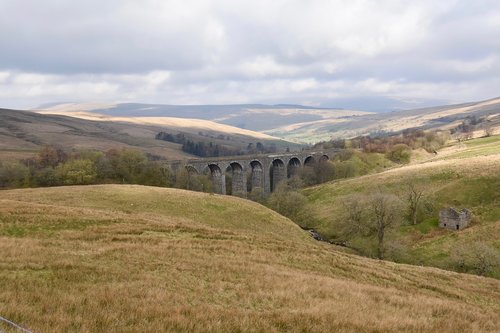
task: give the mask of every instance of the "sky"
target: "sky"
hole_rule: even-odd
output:
[[[25,109],[52,102],[131,102],[169,104],[238,104],[242,103],[295,104],[323,107],[338,107],[378,111],[481,100],[500,96],[500,0],[426,0],[412,1],[400,0],[137,0],[0,0],[0,107]]]

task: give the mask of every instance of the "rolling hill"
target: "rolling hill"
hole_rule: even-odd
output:
[[[317,121],[325,119],[336,119],[359,115],[370,114],[368,112],[339,109],[317,108],[298,105],[269,105],[253,104],[231,105],[172,105],[129,103],[108,104],[100,103],[58,103],[40,107],[34,111],[46,113],[64,113],[68,115],[80,112],[95,113],[115,117],[125,117],[129,118],[142,117],[169,117],[207,120],[244,129],[260,132],[278,127],[309,121]]]
[[[167,131],[173,133],[183,133],[193,141],[212,141],[219,144],[238,149],[259,141],[265,144],[273,143],[280,147],[289,146],[293,149],[296,145],[264,134],[202,120],[142,118],[115,118],[93,114],[78,113],[78,117],[72,117],[62,114],[45,114],[23,111],[0,109],[0,153],[3,158],[21,158],[30,156],[44,144],[56,144],[68,150],[79,150],[86,149],[107,150],[113,148],[131,148],[140,150],[153,155],[171,159],[179,159],[193,156],[182,152],[180,144],[173,143],[155,139],[155,135],[161,131]]]
[[[375,113],[330,119],[317,120],[292,124],[264,131],[265,133],[290,140],[309,143],[338,138],[346,138],[383,132],[395,132],[410,128],[439,129],[449,129],[458,125],[467,117],[489,117],[490,125],[496,127],[496,133],[500,133],[500,97],[489,100],[464,104],[433,107],[411,110],[396,111],[383,113]]]
[[[120,185],[104,185],[0,191],[0,314],[36,332],[137,332],[180,331],[205,332],[496,332],[500,326],[499,311],[500,284],[498,280],[422,267],[373,260],[339,252],[336,247],[314,240],[291,221],[256,203],[237,198],[170,189]]]
[[[464,104],[439,106],[418,109],[376,113],[344,109],[326,108],[317,108],[298,105],[267,105],[255,104],[233,105],[186,105],[182,106],[132,103],[111,104],[93,103],[67,103],[48,105],[37,109],[36,112],[62,114],[80,117],[87,117],[91,114],[106,115],[110,117],[118,117],[122,119],[156,119],[167,117],[210,120],[217,123],[260,132],[276,137],[291,141],[305,143],[314,143],[335,138],[346,138],[382,132],[396,132],[409,128],[442,129],[449,129],[458,125],[467,117],[489,117],[490,125],[495,127],[500,134],[500,97],[489,100]]]

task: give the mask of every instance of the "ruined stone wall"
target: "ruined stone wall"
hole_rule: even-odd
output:
[[[471,214],[469,210],[463,209],[459,211],[453,207],[442,209],[439,213],[439,227],[454,230],[461,230],[465,228],[470,224],[471,218]]]

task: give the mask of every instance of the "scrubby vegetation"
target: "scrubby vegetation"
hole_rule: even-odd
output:
[[[408,129],[397,133],[380,133],[377,135],[371,135],[358,137],[351,139],[340,139],[319,143],[314,146],[316,148],[339,148],[343,149],[354,148],[360,149],[366,153],[372,153],[389,154],[394,150],[423,149],[432,153],[444,146],[451,137],[449,131],[426,131],[419,129]],[[403,161],[406,164],[409,160]]]

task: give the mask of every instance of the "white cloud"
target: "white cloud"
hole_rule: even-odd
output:
[[[279,76],[283,77],[289,76],[294,74],[298,71],[297,68],[277,63],[272,56],[267,55],[265,56],[258,56],[253,59],[244,62],[239,65],[242,74],[250,78],[255,77],[265,77],[269,76],[274,77]]]
[[[497,55],[491,55],[484,58],[476,60],[463,60],[449,59],[440,61],[437,65],[442,69],[449,70],[461,73],[469,73],[467,74],[481,73],[498,67],[499,63]]]
[[[10,76],[10,73],[8,72],[1,72],[0,70],[0,84],[7,81],[7,80]]]

